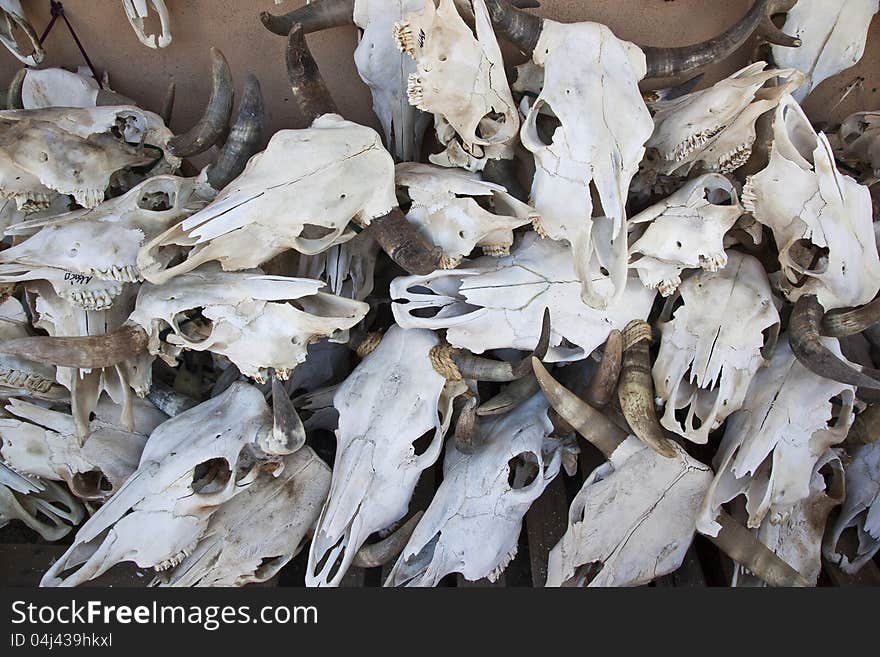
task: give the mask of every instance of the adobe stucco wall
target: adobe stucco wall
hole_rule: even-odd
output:
[[[113,87],[149,109],[158,110],[168,81],[173,77],[177,85],[177,101],[171,127],[182,130],[194,121],[208,93],[209,45],[216,45],[226,54],[239,88],[246,72],[253,71],[260,79],[266,101],[269,133],[285,127],[301,127],[302,122],[291,102],[283,65],[284,39],[266,31],[258,19],[259,11],[282,12],[299,6],[304,0],[286,0],[277,6],[272,0],[165,0],[173,17],[173,43],[164,50],[152,50],[140,44],[129,26],[119,0],[63,0],[66,11],[100,74],[107,70]],[[753,0],[543,0],[539,14],[560,21],[593,20],[608,24],[618,36],[640,43],[656,45],[679,45],[701,40],[722,30],[743,15]],[[824,83],[808,100],[805,107],[815,121],[837,121],[854,111],[880,108],[880,19],[873,21],[865,56],[858,66]],[[344,27],[309,36],[310,46],[345,117],[375,126],[368,90],[358,77],[351,56],[357,40],[354,27]],[[84,63],[65,27],[58,23],[45,44],[47,55],[44,66],[74,66]],[[48,0],[22,0],[26,11],[39,34],[50,19]],[[745,48],[737,57],[706,72],[709,83],[743,66],[749,54]],[[0,48],[0,84],[6,85],[20,64],[4,50]],[[864,85],[835,107],[843,89],[858,76],[866,78]]]

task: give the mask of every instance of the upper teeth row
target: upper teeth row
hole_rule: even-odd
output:
[[[104,280],[113,280],[118,282],[131,283],[141,282],[143,279],[137,267],[132,265],[126,265],[122,267],[114,266],[106,269],[90,268],[89,274]]]
[[[0,384],[5,385],[10,387],[21,388],[42,393],[48,392],[54,384],[54,381],[45,378],[37,374],[18,370],[12,370],[0,369]]]
[[[122,293],[122,286],[117,286],[98,290],[81,289],[83,288],[69,290],[66,295],[70,301],[86,310],[103,310],[109,308],[117,297]]]

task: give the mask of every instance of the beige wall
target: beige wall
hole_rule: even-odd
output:
[[[284,39],[265,31],[257,16],[262,9],[275,13],[298,7],[303,0],[286,0],[277,6],[272,0],[165,0],[173,17],[173,43],[163,50],[152,50],[140,44],[128,24],[119,0],[64,0],[64,8],[100,74],[107,70],[114,89],[135,99],[145,108],[157,110],[169,80],[174,77],[178,92],[172,127],[178,130],[187,128],[198,114],[208,92],[209,45],[218,46],[227,57],[239,88],[246,72],[253,71],[260,79],[265,97],[270,131],[303,125],[291,102],[283,65]],[[650,45],[680,45],[712,36],[739,18],[752,2],[748,0],[543,0],[542,15],[560,21],[594,20],[608,24],[619,37]],[[880,108],[880,18],[873,23],[865,56],[857,67],[825,82],[806,102],[807,110],[816,121],[837,121],[854,111]],[[351,57],[357,38],[353,27],[343,27],[309,36],[309,44],[345,117],[374,125],[369,92],[358,76]],[[64,25],[58,22],[45,44],[47,55],[44,66],[74,66],[84,63]],[[23,0],[23,6],[39,34],[49,19],[48,0]],[[707,81],[714,81],[744,65],[749,54],[746,47],[736,57],[707,71]],[[0,48],[0,84],[7,84],[20,64]],[[854,92],[832,112],[828,110],[838,101],[845,86],[859,75],[867,78],[862,88]]]

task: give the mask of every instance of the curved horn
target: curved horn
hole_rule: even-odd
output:
[[[18,110],[23,109],[22,91],[23,87],[23,83],[28,70],[27,68],[21,68],[13,78],[9,85],[7,92],[7,110]]]
[[[454,443],[457,450],[464,454],[472,454],[479,449],[483,442],[483,436],[481,432],[476,410],[479,400],[477,395],[469,391],[462,395],[463,403],[460,409],[454,432]]]
[[[234,124],[215,162],[207,171],[207,181],[214,190],[221,190],[242,172],[251,156],[255,153],[262,135],[265,120],[264,107],[259,82],[253,74],[249,74],[246,79],[238,114]]]
[[[757,34],[767,43],[787,47],[800,47],[802,43],[801,39],[790,36],[777,27],[772,20],[772,16],[776,14],[785,13],[792,9],[798,0],[772,0],[769,4],[764,17],[757,30]]]
[[[603,351],[602,359],[597,370],[591,379],[584,394],[586,401],[595,408],[604,408],[610,401],[617,387],[622,365],[623,341],[621,332],[616,329],[611,331],[606,341]]]
[[[876,403],[867,405],[867,408],[856,416],[846,438],[846,442],[851,445],[862,445],[874,443],[880,441],[880,404]]]
[[[274,15],[264,11],[260,13],[260,19],[263,25],[271,32],[280,36],[287,36],[294,24],[301,24],[306,34],[349,24],[353,24],[354,0],[315,0],[284,15]]]
[[[281,455],[291,454],[297,451],[306,443],[306,433],[301,420],[288,394],[278,377],[273,371],[272,376],[272,405],[273,409],[272,454]]]
[[[330,113],[338,113],[337,107],[329,91],[318,67],[308,47],[302,25],[297,23],[292,26],[289,33],[286,51],[286,65],[288,78],[293,92],[293,97],[306,121],[309,125],[319,116]]]
[[[110,367],[130,359],[139,353],[147,350],[148,340],[147,333],[138,325],[126,325],[109,334],[96,336],[70,337],[54,337],[42,336],[12,339],[0,342],[0,353],[19,357],[36,362],[57,366],[87,369]]]
[[[740,21],[723,33],[703,42],[683,47],[642,47],[647,60],[647,72],[645,78],[669,78],[690,72],[712,63],[717,62],[729,56],[743,45],[762,23],[765,17],[769,0],[756,0],[749,11]]]
[[[169,152],[178,157],[187,157],[203,152],[212,146],[227,128],[232,109],[233,99],[233,83],[228,64],[223,54],[218,49],[211,47],[212,69],[212,91],[203,116],[190,130],[169,140],[167,146]]]
[[[170,128],[170,124],[176,95],[176,85],[173,79],[171,80],[168,85],[159,114],[166,126]]]
[[[410,274],[427,275],[441,268],[444,257],[442,250],[426,242],[413,225],[408,222],[399,208],[394,208],[387,215],[372,220],[368,228],[372,236],[391,259]]]
[[[403,525],[386,538],[378,542],[362,546],[355,555],[352,562],[353,566],[363,568],[373,568],[385,565],[395,559],[403,550],[425,512],[419,510]]]
[[[860,333],[880,321],[880,296],[878,298],[859,308],[847,310],[838,309],[830,311],[823,316],[820,332],[823,336],[839,338],[846,337]]]
[[[721,510],[717,521],[722,527],[717,537],[706,535],[719,549],[736,562],[745,567],[762,580],[771,586],[788,587],[809,587],[810,583],[795,569],[765,545],[754,535],[723,510]]]
[[[880,389],[880,382],[855,369],[834,354],[820,342],[820,330],[824,309],[815,295],[805,295],[798,299],[792,311],[789,324],[789,341],[794,354],[802,365],[819,376],[850,385],[872,389]]]
[[[540,17],[529,14],[516,8],[506,0],[486,0],[486,6],[491,20],[496,32],[505,39],[518,47],[522,52],[531,57],[543,29],[543,21]]]
[[[650,324],[640,320],[634,320],[628,324],[623,333],[624,346],[618,398],[622,412],[634,434],[641,440],[661,455],[668,458],[674,457],[676,452],[659,423],[654,406],[654,388],[650,365],[649,346],[652,336]]]
[[[507,413],[532,397],[540,388],[536,378],[533,373],[512,382],[501,390],[498,394],[479,406],[476,410],[476,416],[492,416]]]
[[[549,403],[562,419],[598,449],[608,458],[626,438],[627,434],[597,410],[568,390],[552,377],[538,358],[532,358],[532,364],[536,377]]]

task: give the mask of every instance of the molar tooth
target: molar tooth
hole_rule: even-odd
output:
[[[416,40],[412,30],[412,25],[406,20],[401,22],[396,22],[393,27],[393,37],[399,50],[413,57],[415,52]]]

